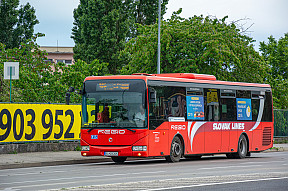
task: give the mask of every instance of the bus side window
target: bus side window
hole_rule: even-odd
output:
[[[273,122],[272,121],[272,97],[271,92],[265,92],[265,98],[264,107],[263,116],[261,121]]]
[[[236,91],[234,90],[221,89],[220,92],[220,103],[221,117],[221,121],[235,121],[236,119]]]
[[[263,94],[262,96],[260,91],[251,91],[251,96],[252,112],[252,121],[257,121],[258,116],[260,107],[260,99],[264,99],[264,95]]]
[[[218,121],[220,120],[220,116],[219,99],[219,90],[217,89],[204,89],[205,99],[205,120],[208,121]]]
[[[156,93],[156,100],[151,102],[149,102],[149,129],[154,129],[160,126],[163,122],[168,121],[169,116],[170,117],[185,117],[186,115],[186,101],[185,88],[183,87],[161,86],[152,86],[154,87],[149,87],[150,89],[154,89]]]
[[[160,126],[165,120],[162,118],[161,117],[161,100],[164,94],[164,87],[152,86],[154,87],[149,87],[150,91],[152,88],[155,93],[152,94],[156,96],[152,99],[152,101],[149,100],[149,129],[152,130],[153,130]]]

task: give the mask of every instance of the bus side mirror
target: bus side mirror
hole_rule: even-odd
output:
[[[75,91],[74,87],[69,87],[68,92],[74,92]]]
[[[75,92],[76,94],[83,95],[83,90],[80,90],[76,89]]]
[[[156,103],[156,90],[152,88],[149,88],[149,92],[148,90],[149,94],[149,102],[152,103]]]

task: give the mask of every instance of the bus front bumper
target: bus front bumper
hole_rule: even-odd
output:
[[[85,146],[85,150],[82,149],[81,154],[83,156],[106,156],[110,157],[115,156],[136,157],[148,157],[148,151],[143,151],[139,150],[135,151],[135,148],[133,152],[132,150],[132,146]]]

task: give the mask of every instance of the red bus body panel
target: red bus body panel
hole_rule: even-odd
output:
[[[246,122],[237,121],[225,122],[221,121],[217,122],[197,121],[173,122],[166,121],[154,130],[144,129],[132,129],[137,132],[132,132],[126,129],[94,129],[88,133],[88,129],[81,129],[81,146],[90,146],[90,151],[81,151],[83,156],[104,156],[104,152],[118,152],[118,156],[148,157],[161,156],[166,156],[170,154],[171,142],[176,135],[180,136],[184,146],[184,155],[199,154],[215,154],[237,152],[238,142],[240,135],[243,134],[247,137],[248,143],[248,152],[255,152],[267,150],[273,146],[273,124],[274,120],[272,116],[272,122]],[[95,76],[87,77],[85,81],[89,80],[118,79],[143,79],[147,85],[147,80],[171,81],[178,82],[189,82],[201,84],[215,84],[241,86],[256,87],[270,88],[270,85],[266,84],[245,83],[237,82],[216,81],[216,78],[210,75],[201,77],[196,75],[194,76],[183,73],[179,74],[153,74],[126,75],[120,76]],[[143,146],[147,146],[147,151],[132,151],[132,146]],[[95,135],[92,140],[91,135]],[[97,140],[95,138],[97,134]]]

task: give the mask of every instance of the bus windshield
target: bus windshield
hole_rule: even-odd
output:
[[[84,92],[82,102],[82,128],[147,128],[147,113],[145,105],[145,84],[143,80],[98,80],[96,81],[86,81],[84,87]]]

